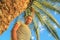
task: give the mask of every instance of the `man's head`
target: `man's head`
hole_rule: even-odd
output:
[[[32,16],[28,16],[25,18],[25,22],[27,25],[31,23],[32,21]]]

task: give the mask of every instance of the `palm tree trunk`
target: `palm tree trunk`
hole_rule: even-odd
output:
[[[22,0],[0,0],[0,20],[1,18],[0,23],[0,34],[2,34],[8,27],[11,21],[19,15],[26,9],[28,4],[29,4],[29,0],[24,0],[26,1]]]

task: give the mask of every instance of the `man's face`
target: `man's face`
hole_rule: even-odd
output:
[[[32,21],[32,17],[30,16],[29,15],[26,19],[26,24],[30,24]]]

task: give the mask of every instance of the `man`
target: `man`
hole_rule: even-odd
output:
[[[27,16],[25,19],[25,24],[21,22],[18,21],[14,26],[14,28],[12,30],[12,40],[30,40],[31,32],[28,26],[32,21],[32,16]]]

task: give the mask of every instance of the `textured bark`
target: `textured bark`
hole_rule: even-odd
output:
[[[1,35],[3,31],[4,32],[8,27],[11,21],[15,18],[20,14],[22,13],[20,12],[22,12],[26,9],[28,4],[29,4],[29,0],[0,0],[0,33]]]

